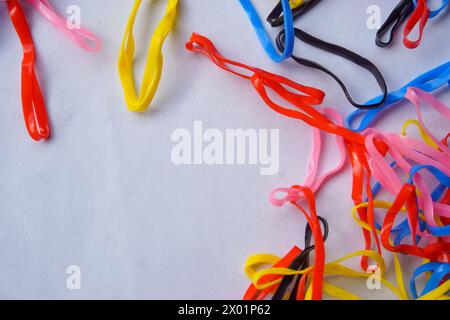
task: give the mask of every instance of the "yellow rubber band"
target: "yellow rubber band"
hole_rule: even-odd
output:
[[[432,147],[436,149],[440,149],[439,148],[429,135],[427,133],[418,120],[414,119],[411,119],[406,121],[402,127],[401,131],[401,135],[406,136],[406,129],[411,125],[413,125],[417,127],[422,138],[425,143]]]
[[[126,27],[124,38],[121,47],[118,62],[118,69],[124,92],[126,104],[130,111],[139,112],[144,112],[151,103],[158,87],[161,77],[163,65],[163,61],[162,48],[165,40],[172,27],[176,17],[178,0],[168,0],[166,11],[164,16],[155,30],[149,47],[147,60],[139,95],[137,95],[134,80],[133,66],[135,51],[135,41],[133,35],[133,29],[138,11],[143,0],[136,0]]]
[[[290,3],[290,7],[293,9],[298,7],[302,5],[305,1],[303,0],[290,0],[289,3]]]

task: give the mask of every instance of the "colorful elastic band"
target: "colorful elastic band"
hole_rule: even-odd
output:
[[[50,135],[50,127],[42,94],[35,70],[35,48],[25,15],[18,0],[8,0],[7,4],[10,18],[20,39],[23,47],[22,76],[21,84],[22,92],[22,98],[23,112],[26,126],[29,134],[34,140],[39,141],[43,139],[47,139]]]
[[[445,63],[429,71],[428,71],[414,79],[398,90],[388,93],[387,98],[384,104],[378,108],[370,110],[355,110],[348,115],[346,119],[346,126],[356,132],[360,132],[368,128],[384,110],[386,110],[404,99],[408,88],[415,87],[427,92],[431,92],[445,86],[450,86],[450,61]],[[371,105],[374,101],[378,101],[380,97],[376,97],[366,103]],[[361,118],[359,125],[355,127],[354,122],[359,118]]]
[[[403,32],[404,40],[403,39],[404,44],[407,48],[412,49],[417,48],[420,44],[422,39],[425,26],[426,26],[430,16],[430,11],[427,6],[426,0],[418,0],[414,10],[411,15],[407,21]],[[416,27],[417,25],[419,34],[417,40],[411,40],[409,37],[410,35]]]
[[[394,39],[394,35],[403,22],[407,20],[410,15],[411,15],[415,8],[414,3],[410,0],[402,0],[393,10],[377,32],[376,35],[376,44],[380,47],[386,47],[390,45]],[[389,30],[389,36],[386,42],[382,40]]]
[[[292,54],[294,47],[294,32],[293,19],[289,2],[289,0],[281,0],[284,18],[284,29],[286,33],[283,53],[281,55],[278,53],[276,48],[273,44],[260,18],[258,13],[250,0],[239,0],[242,6],[246,12],[255,31],[265,51],[272,60],[279,63],[289,58]]]
[[[124,92],[126,104],[130,111],[139,112],[144,112],[152,102],[159,84],[161,77],[163,65],[163,61],[162,48],[166,38],[173,26],[177,13],[178,0],[167,0],[166,13],[155,30],[148,50],[148,55],[145,69],[140,91],[138,96],[135,88],[133,66],[135,51],[135,41],[133,35],[133,29],[138,11],[143,0],[136,0],[133,7],[131,15],[127,24],[124,38],[121,47],[118,62],[118,69]]]
[[[56,28],[60,30],[75,43],[80,47],[85,50],[91,52],[96,52],[101,50],[101,42],[93,33],[86,29],[82,27],[73,29],[69,28],[66,22],[66,19],[58,15],[48,0],[27,0],[40,14],[51,22]]]
[[[309,11],[323,0],[305,0],[303,1],[298,1],[295,3],[291,3],[291,12],[294,20]],[[268,23],[273,27],[278,27],[284,24],[284,17],[281,0],[274,8],[271,12],[267,18]]]
[[[296,61],[299,64],[325,72],[333,78],[339,84],[348,100],[353,106],[359,109],[371,109],[376,108],[385,103],[388,92],[386,82],[383,76],[379,70],[371,61],[345,48],[322,40],[315,37],[295,27],[294,32],[296,38],[312,46],[333,54],[344,58],[356,64],[370,72],[374,77],[383,93],[377,100],[372,102],[369,104],[359,104],[354,101],[345,85],[341,79],[328,69],[313,61],[292,55],[292,59]],[[285,36],[285,32],[281,30],[277,37],[277,45],[280,50],[283,50]]]

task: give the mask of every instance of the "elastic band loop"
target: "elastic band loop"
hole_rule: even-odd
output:
[[[415,87],[427,92],[432,92],[444,86],[450,86],[450,61],[449,61],[431,70],[426,72],[414,79],[398,90],[388,93],[385,104],[375,109],[367,110],[355,110],[346,117],[346,127],[356,132],[360,132],[368,128],[381,113],[383,111],[403,100],[409,87]],[[366,103],[370,105],[374,101],[378,101],[381,97],[375,97]],[[352,124],[356,119],[362,117],[358,126],[356,127]]]
[[[414,10],[414,5],[412,0],[401,0],[401,2],[396,6],[383,24],[377,32],[376,35],[376,44],[380,47],[385,47],[389,46],[392,42],[394,38],[395,33],[403,22],[411,15]],[[385,34],[389,31],[389,27],[390,29],[388,40],[385,43],[382,39]]]
[[[292,58],[298,63],[305,66],[319,70],[328,74],[337,82],[342,89],[350,103],[355,107],[359,109],[371,109],[376,108],[385,103],[388,92],[386,82],[383,76],[376,66],[371,61],[345,48],[319,39],[299,29],[295,28],[294,31],[295,37],[304,42],[312,46],[333,54],[344,58],[356,64],[370,72],[374,77],[383,93],[378,100],[371,103],[362,105],[355,102],[352,98],[347,88],[340,78],[338,77],[332,72],[316,62],[298,57],[292,54]],[[278,34],[277,41],[277,45],[280,50],[284,50],[284,44],[285,33],[283,30]]]
[[[242,6],[246,12],[261,43],[264,49],[270,58],[274,61],[278,63],[283,61],[289,58],[292,54],[294,47],[294,32],[293,19],[289,3],[289,0],[281,0],[283,10],[284,18],[284,28],[286,35],[283,52],[280,56],[275,47],[272,43],[271,39],[263,25],[261,20],[255,8],[251,2],[251,0],[239,0]]]
[[[50,127],[42,94],[35,70],[35,49],[32,37],[28,25],[27,21],[18,0],[8,0],[7,4],[10,18],[16,30],[22,44],[24,54],[22,64],[22,98],[23,112],[27,129],[30,135],[34,140],[38,141],[49,138],[50,134]]]
[[[430,15],[430,11],[427,6],[426,0],[418,0],[417,6],[406,23],[403,34],[404,36],[404,44],[407,48],[412,49],[416,48],[420,45],[422,38],[424,29],[428,21]],[[419,27],[419,35],[417,40],[413,41],[409,39],[409,36],[415,28],[417,24],[419,24],[418,29]]]
[[[439,15],[442,11],[448,7],[450,0],[441,0],[441,6],[434,10],[432,10],[431,9],[430,14],[429,18],[431,19],[434,18]],[[414,4],[415,8],[418,5],[417,0],[412,0]]]
[[[124,92],[126,104],[130,111],[139,112],[144,112],[152,102],[160,81],[163,67],[163,61],[162,48],[166,38],[172,28],[175,19],[177,14],[177,8],[178,0],[168,0],[165,14],[154,32],[149,48],[145,69],[140,91],[138,97],[134,82],[133,66],[135,51],[135,41],[133,35],[133,29],[137,13],[141,4],[142,0],[136,0],[129,19],[120,51],[118,62],[118,69]]]
[[[67,26],[66,19],[58,15],[53,8],[48,0],[27,0],[40,14],[51,22],[56,28],[60,30],[81,48],[89,52],[96,52],[101,50],[101,42],[93,33],[88,30],[84,28],[79,28],[71,29]]]

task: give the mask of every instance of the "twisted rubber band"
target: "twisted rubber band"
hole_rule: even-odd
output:
[[[7,3],[10,19],[16,30],[22,44],[24,54],[22,64],[22,81],[21,79],[23,112],[27,129],[30,136],[36,141],[49,138],[50,134],[50,127],[46,111],[45,104],[35,70],[35,48],[25,15],[18,0],[9,0]]]
[[[138,11],[143,0],[136,0],[133,7],[126,29],[123,41],[121,47],[118,62],[118,69],[124,92],[126,104],[130,111],[139,112],[144,112],[151,103],[157,90],[161,77],[163,65],[163,61],[162,48],[166,38],[172,27],[177,14],[177,10],[178,0],[167,0],[166,13],[155,30],[148,50],[148,55],[140,91],[138,97],[134,82],[133,66],[135,51],[135,41],[133,35],[133,29]]]
[[[268,55],[272,60],[278,63],[283,61],[289,58],[292,54],[294,47],[294,34],[293,19],[289,3],[289,0],[281,0],[283,10],[284,20],[284,28],[286,35],[284,46],[285,49],[281,55],[278,53],[276,48],[273,44],[266,30],[263,25],[261,20],[255,8],[250,0],[239,0],[243,8],[246,12],[255,31],[259,39],[261,44]]]

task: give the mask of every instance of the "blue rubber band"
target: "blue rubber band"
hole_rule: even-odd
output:
[[[413,184],[413,176],[421,170],[428,170],[435,178],[439,180],[440,184],[438,188],[450,187],[450,177],[436,167],[428,165],[417,165],[412,168],[410,172],[410,176],[407,183]],[[432,227],[427,224],[426,227],[429,232],[435,236],[446,236],[450,235],[450,225],[438,227]],[[436,194],[440,196],[438,191]]]
[[[261,43],[268,56],[275,62],[279,63],[291,57],[294,47],[294,28],[292,12],[290,7],[289,0],[281,0],[283,11],[284,20],[285,38],[284,52],[280,55],[277,50],[265,28],[255,8],[250,0],[239,0],[242,6],[246,12]]]
[[[428,272],[433,272],[426,284],[420,296],[424,295],[439,287],[442,281],[446,279],[446,278],[450,273],[450,264],[448,263],[435,262],[431,262],[422,265],[417,268],[414,272],[410,280],[410,287],[411,293],[414,299],[416,299],[419,297],[417,293],[415,282],[416,278],[422,274]]]
[[[380,113],[391,106],[404,99],[405,96],[409,87],[415,87],[427,92],[432,92],[446,85],[450,86],[450,61],[449,61],[419,76],[398,90],[393,92],[389,93],[386,99],[385,104],[377,108],[369,110],[365,110],[357,109],[350,113],[346,118],[346,127],[356,132],[360,132],[368,128]],[[352,124],[356,119],[362,117],[362,118],[358,127],[354,128]],[[381,98],[379,96],[365,103],[367,104],[371,104]]]
[[[442,5],[438,9],[431,11],[430,10],[430,14],[429,18],[431,19],[435,17],[441,13],[449,4],[449,0],[442,0]],[[415,7],[417,7],[417,0],[413,0]]]

